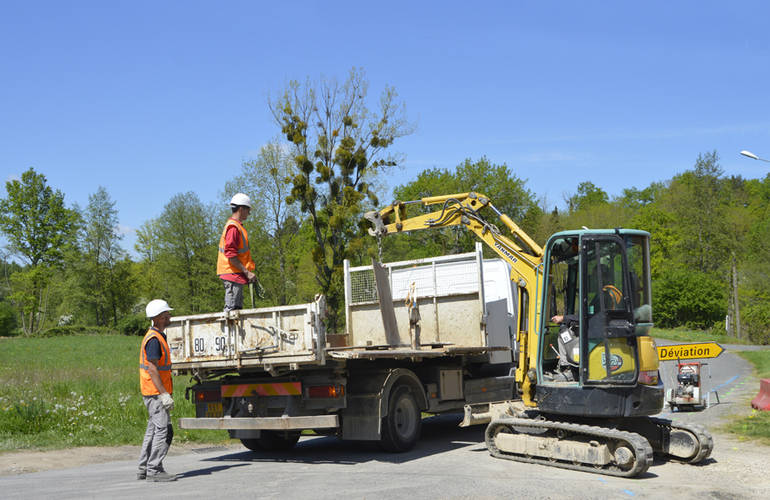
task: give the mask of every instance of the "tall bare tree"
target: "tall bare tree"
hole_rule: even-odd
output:
[[[342,85],[333,79],[322,79],[317,83],[292,81],[281,96],[270,101],[270,109],[284,136],[292,145],[292,156],[297,172],[290,180],[291,192],[286,201],[297,206],[311,219],[315,241],[312,255],[318,283],[326,295],[330,307],[329,328],[337,327],[337,315],[343,304],[342,265],[351,250],[361,245],[361,216],[366,202],[377,206],[377,197],[368,179],[397,164],[398,157],[389,150],[395,140],[411,132],[405,118],[405,108],[392,87],[386,87],[380,96],[378,110],[372,113],[367,107],[368,84],[362,70],[353,69]]]

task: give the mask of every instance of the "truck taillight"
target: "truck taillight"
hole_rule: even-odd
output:
[[[311,386],[307,388],[307,396],[310,398],[338,398],[344,396],[345,391],[344,386],[338,385],[324,385],[320,386]]]
[[[638,383],[646,385],[657,385],[658,381],[658,370],[652,371],[640,371],[638,378]]]
[[[219,390],[206,390],[202,391],[196,391],[195,398],[196,402],[216,402],[221,401],[221,395]]]

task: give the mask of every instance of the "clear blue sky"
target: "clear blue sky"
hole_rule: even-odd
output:
[[[407,159],[390,179],[403,184],[428,167],[452,168],[465,159],[486,156],[495,163],[505,163],[551,206],[563,204],[563,194],[574,192],[578,183],[588,179],[614,196],[627,187],[641,188],[691,168],[699,153],[718,150],[725,173],[764,178],[768,165],[737,155],[743,148],[770,159],[770,5],[766,2],[625,2],[564,1],[556,2],[341,2],[57,1],[4,1],[0,7],[0,182],[16,177],[30,166],[47,176],[50,186],[64,191],[67,203],[85,206],[90,195],[103,185],[116,202],[126,239],[122,246],[133,251],[133,229],[159,215],[166,200],[178,192],[194,191],[206,202],[217,200],[226,182],[240,171],[240,164],[278,133],[265,102],[291,79],[346,76],[351,67],[364,67],[374,98],[386,84],[396,87],[417,130],[394,145]]]

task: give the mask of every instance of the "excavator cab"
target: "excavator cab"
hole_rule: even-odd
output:
[[[660,411],[662,387],[657,376],[657,355],[651,339],[647,336],[652,325],[649,265],[649,234],[642,231],[615,229],[617,230],[561,232],[550,238],[545,248],[543,288],[544,294],[538,349],[536,401],[542,411],[566,414],[580,414],[602,417],[651,415]]]

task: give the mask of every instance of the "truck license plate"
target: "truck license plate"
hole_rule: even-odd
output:
[[[212,402],[207,404],[206,417],[213,418],[223,417],[223,408],[221,402]]]

